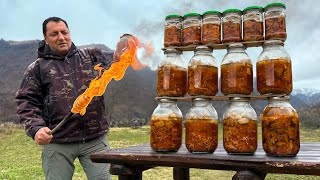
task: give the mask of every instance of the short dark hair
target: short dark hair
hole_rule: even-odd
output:
[[[51,21],[57,22],[57,23],[61,21],[64,22],[68,29],[69,29],[68,26],[67,22],[61,18],[57,17],[50,17],[45,20],[44,21],[42,25],[43,35],[46,35],[47,29],[46,25]]]

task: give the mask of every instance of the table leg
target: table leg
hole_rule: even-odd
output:
[[[237,171],[237,173],[233,176],[232,180],[264,180],[266,176],[266,173],[255,172],[244,170],[240,170],[242,171]]]
[[[118,175],[118,180],[142,180],[142,173],[134,175]]]
[[[133,168],[127,167],[123,165],[121,165],[111,164],[110,171],[110,173],[114,175],[118,175],[118,179],[121,180],[142,180],[142,174],[143,170],[147,169],[149,168]]]
[[[190,178],[189,172],[189,168],[173,167],[173,179],[176,180],[189,180]]]

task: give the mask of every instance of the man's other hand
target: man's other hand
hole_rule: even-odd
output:
[[[47,134],[52,131],[47,127],[45,127],[40,129],[39,129],[35,135],[35,143],[39,145],[44,145],[49,144],[53,137],[54,136]]]

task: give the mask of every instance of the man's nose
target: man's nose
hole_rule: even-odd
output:
[[[58,34],[58,39],[60,40],[64,40],[65,39],[64,35],[60,32]]]

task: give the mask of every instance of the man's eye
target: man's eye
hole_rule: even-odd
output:
[[[57,33],[54,33],[50,34],[51,37],[53,37],[57,36]]]
[[[67,31],[62,31],[63,36],[64,35],[68,35],[70,33]]]

